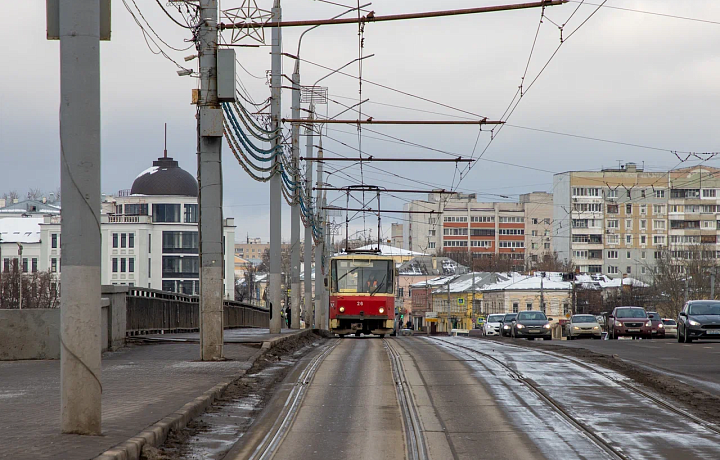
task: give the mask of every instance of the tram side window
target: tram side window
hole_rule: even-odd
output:
[[[333,260],[332,275],[332,288],[334,292],[357,293],[393,293],[393,282],[390,261],[378,260],[355,260]]]

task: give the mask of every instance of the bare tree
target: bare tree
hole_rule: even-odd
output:
[[[566,259],[562,260],[559,257],[557,251],[552,253],[545,253],[539,261],[533,263],[532,268],[539,271],[568,273],[574,271],[574,267],[571,261]]]
[[[3,193],[2,198],[5,199],[8,204],[12,204],[15,199],[19,199],[19,193],[15,190],[11,190],[11,191]]]
[[[25,273],[22,274],[22,308],[57,308],[59,305],[59,284],[55,274],[48,271],[43,272]],[[19,270],[13,265],[10,270],[0,274],[0,309],[17,309],[19,306],[19,292],[21,275]]]
[[[43,196],[43,192],[41,189],[37,188],[30,188],[27,194],[27,198],[33,200],[38,200],[42,198]]]

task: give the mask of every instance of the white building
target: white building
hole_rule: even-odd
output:
[[[179,167],[174,159],[165,157],[153,162],[153,166],[137,176],[131,189],[103,199],[101,218],[102,245],[101,254],[101,284],[128,285],[189,294],[199,294],[199,281],[198,190],[197,182],[193,176]],[[23,259],[27,259],[29,271],[34,268],[34,259],[38,258],[37,269],[60,273],[61,267],[60,216],[47,215],[42,219],[28,217],[0,219],[1,251],[0,258],[8,259],[8,268],[17,254],[17,245],[13,242],[24,233],[30,233],[24,246]],[[223,269],[225,298],[234,300],[234,256],[232,248],[224,257]],[[224,220],[224,247],[234,247],[234,219],[228,218]]]

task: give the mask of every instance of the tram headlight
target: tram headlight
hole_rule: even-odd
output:
[[[345,307],[341,306],[340,308],[339,306],[339,312],[342,313],[345,311]]]
[[[386,310],[382,307],[380,307],[378,311],[379,311],[380,314],[383,314],[385,311]]]

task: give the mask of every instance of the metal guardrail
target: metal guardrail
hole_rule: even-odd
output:
[[[128,290],[126,301],[127,318],[126,323],[126,335],[132,335],[177,332],[193,332],[199,330],[199,297],[164,291],[134,287]],[[264,306],[243,302],[224,300],[223,323],[225,328],[250,327],[269,327],[269,312]]]

